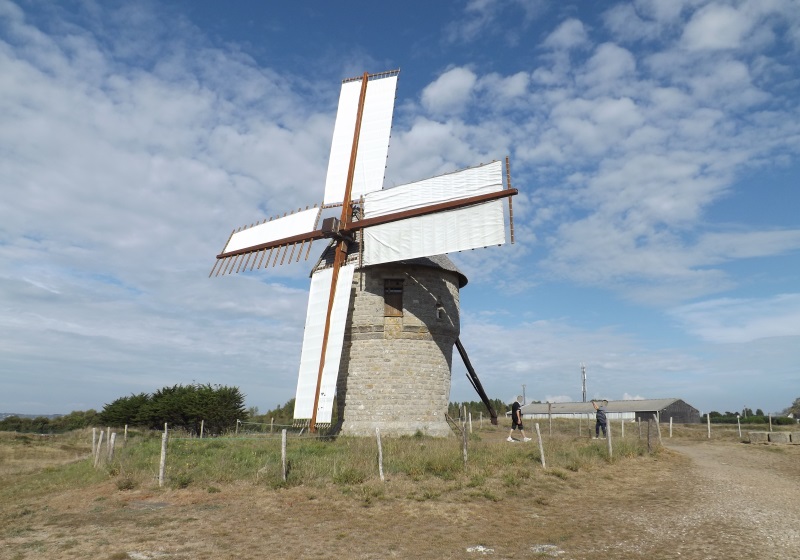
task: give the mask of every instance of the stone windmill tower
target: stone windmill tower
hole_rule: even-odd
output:
[[[350,306],[344,334],[343,348],[336,391],[339,421],[334,431],[347,435],[372,435],[379,426],[382,433],[397,435],[411,435],[417,432],[435,436],[446,436],[451,430],[446,420],[449,401],[453,349],[459,335],[459,291],[467,282],[466,278],[444,254],[366,267],[355,274],[351,290]]]
[[[233,230],[210,275],[222,275],[308,258],[312,242],[326,237],[330,243],[312,272],[294,415],[296,422],[307,422],[311,431],[331,423],[334,394],[339,393],[339,428],[346,434],[373,433],[377,425],[386,433],[400,434],[421,431],[435,436],[448,433],[445,417],[449,396],[452,349],[455,343],[473,377],[473,386],[483,393],[458,338],[458,291],[467,280],[443,254],[506,243],[506,220],[504,199],[508,199],[508,221],[512,226],[511,197],[519,192],[503,182],[502,163],[497,161],[389,189],[382,189],[398,70],[343,80],[322,205]],[[341,207],[340,217],[326,217],[318,228],[323,211]],[[511,182],[506,158],[506,180]]]

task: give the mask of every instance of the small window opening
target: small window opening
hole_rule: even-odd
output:
[[[436,310],[436,318],[438,319],[442,319],[445,313],[444,307],[438,300],[435,306]]]
[[[384,315],[394,317],[403,317],[403,279],[385,279],[384,284],[384,298],[385,308]]]

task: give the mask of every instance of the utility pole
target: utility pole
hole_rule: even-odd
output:
[[[581,362],[582,382],[582,402],[586,403],[586,370],[585,366],[583,362]]]
[[[523,403],[521,404],[525,405],[526,403],[526,398],[525,393],[526,385],[524,384],[522,384],[523,394]]]

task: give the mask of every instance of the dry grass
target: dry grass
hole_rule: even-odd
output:
[[[663,533],[663,524],[700,508],[689,459],[666,448],[651,456],[636,431],[627,427],[624,441],[613,426],[615,460],[607,461],[604,440],[593,441],[577,435],[577,424],[554,423],[554,434],[542,423],[548,469],[541,468],[537,443],[506,443],[507,428],[484,428],[469,439],[469,465],[464,469],[459,441],[418,438],[383,438],[386,482],[378,480],[375,441],[368,439],[342,439],[333,443],[289,439],[289,483],[279,481],[280,440],[172,440],[166,488],[155,484],[160,438],[134,437],[113,463],[95,471],[89,460],[74,461],[74,450],[62,449],[63,441],[23,442],[11,435],[0,437],[4,469],[12,464],[10,447],[17,463],[0,480],[0,558],[8,559],[61,558],[139,559],[146,558],[469,558],[491,553],[494,558],[673,558],[675,534]],[[782,476],[795,476],[800,446],[790,446],[784,451],[770,451],[771,446],[741,446],[727,433],[708,443],[703,425],[673,430],[673,441],[703,448],[708,444],[734,446]],[[77,448],[88,455],[92,435],[83,433]],[[700,548],[685,547],[683,557],[707,558]],[[716,528],[718,541],[721,527],[703,526],[696,538]],[[40,461],[33,471],[26,449]]]

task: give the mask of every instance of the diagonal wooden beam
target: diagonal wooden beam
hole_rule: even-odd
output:
[[[328,306],[323,334],[322,346],[313,408],[308,430],[312,433],[316,432],[316,420],[320,394],[322,377],[325,364],[325,359],[330,328],[331,316],[334,303],[337,283],[340,269],[346,260],[348,245],[347,240],[341,239],[336,244]],[[341,218],[341,224],[345,229],[350,222],[351,212],[351,198],[360,133],[369,76],[366,71],[363,75],[352,147],[345,191],[343,199]]]

